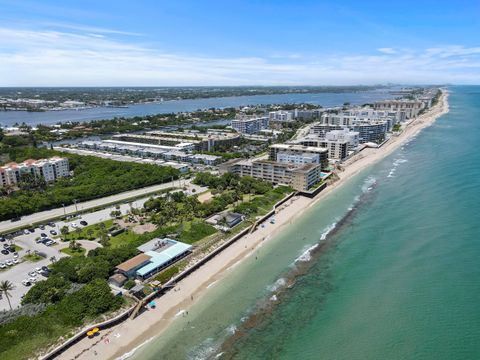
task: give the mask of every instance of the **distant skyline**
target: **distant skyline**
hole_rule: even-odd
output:
[[[259,1],[196,1],[190,0],[168,1],[58,1],[50,0],[38,1],[0,0],[0,86],[186,86],[231,85],[344,85],[390,83],[415,84],[424,83],[480,84],[480,21],[480,2],[476,1],[340,1],[281,0]]]

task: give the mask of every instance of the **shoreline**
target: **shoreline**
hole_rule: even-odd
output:
[[[188,310],[190,306],[205,294],[211,285],[225,277],[225,273],[233,268],[246,257],[250,256],[266,241],[272,238],[286,226],[300,217],[310,208],[341,187],[345,182],[365,169],[389,155],[407,141],[416,135],[423,129],[433,124],[437,118],[448,112],[448,92],[442,89],[442,94],[437,105],[426,113],[410,121],[399,135],[393,136],[380,148],[368,148],[355,155],[342,164],[345,170],[337,172],[339,179],[313,198],[297,196],[287,201],[280,211],[275,215],[276,223],[268,225],[244,236],[206,264],[184,279],[178,282],[173,291],[169,291],[157,301],[157,309],[146,311],[134,320],[128,320],[112,328],[102,332],[102,340],[108,338],[108,342],[100,341],[94,346],[95,339],[83,339],[60,355],[57,359],[115,359],[129,353],[129,354],[165,331],[175,319],[175,315]]]

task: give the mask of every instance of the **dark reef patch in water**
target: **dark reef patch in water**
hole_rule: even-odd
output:
[[[287,273],[282,276],[283,281],[272,292],[269,297],[258,303],[254,311],[246,317],[236,329],[234,333],[223,341],[217,352],[210,357],[212,359],[234,359],[238,353],[239,349],[244,341],[248,338],[254,337],[256,332],[259,332],[267,326],[273,312],[293,294],[293,289],[305,280],[305,275],[309,273],[313,266],[318,264],[323,261],[321,273],[316,277],[314,286],[321,286],[323,296],[317,300],[318,307],[304,310],[302,316],[307,319],[321,309],[321,304],[334,287],[329,279],[329,268],[328,259],[322,255],[326,254],[328,250],[336,246],[336,242],[341,231],[352,224],[356,214],[360,208],[365,206],[373,200],[375,192],[373,191],[377,184],[375,181],[360,195],[355,203],[350,207],[346,213],[335,225],[324,238],[319,241],[316,245],[311,247],[309,251],[310,256],[308,260],[296,261],[294,265]],[[288,326],[286,326],[284,331],[288,331]],[[281,349],[275,349],[276,353]],[[261,341],[260,338],[255,341]]]

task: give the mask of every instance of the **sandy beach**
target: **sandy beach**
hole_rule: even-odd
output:
[[[208,285],[222,279],[228,271],[235,271],[232,266],[246,257],[252,255],[259,246],[273,237],[286,226],[298,219],[306,209],[320,201],[333,192],[353,176],[388,155],[418,133],[424,128],[431,125],[440,116],[448,112],[448,93],[443,92],[438,104],[426,113],[414,119],[404,126],[403,130],[399,135],[393,136],[380,148],[371,148],[365,149],[348,160],[342,165],[345,170],[337,172],[338,180],[312,199],[300,196],[294,197],[281,207],[275,217],[275,224],[268,224],[245,236],[233,244],[205,265],[177,284],[175,288],[156,300],[157,306],[155,310],[146,311],[134,320],[128,320],[110,329],[102,331],[101,338],[84,339],[70,348],[57,358],[62,359],[116,359],[165,330],[175,319],[175,315],[181,311],[187,311],[192,304],[208,292]]]

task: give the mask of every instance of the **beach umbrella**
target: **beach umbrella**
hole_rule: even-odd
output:
[[[88,331],[87,334],[88,337],[92,337],[94,334],[94,332],[92,331]]]
[[[94,334],[98,332],[99,332],[99,328],[97,327],[93,329],[92,330],[92,331]]]

